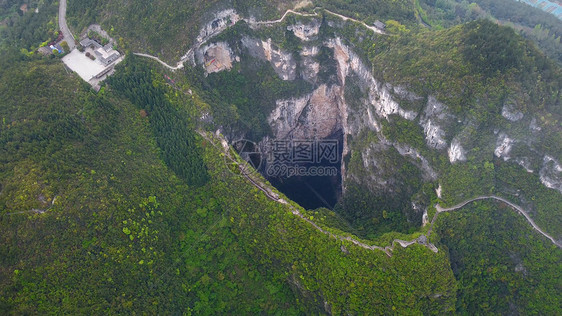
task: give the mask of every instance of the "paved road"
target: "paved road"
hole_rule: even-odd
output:
[[[560,248],[562,248],[562,243],[559,242],[551,236],[545,232],[539,227],[538,227],[525,210],[521,207],[501,197],[490,195],[492,196],[483,196],[477,197],[473,199],[465,201],[459,204],[452,207],[446,208],[442,208],[439,204],[435,205],[437,212],[434,218],[440,213],[454,211],[463,207],[470,203],[480,200],[491,199],[497,200],[503,202],[523,215],[532,226],[534,229],[547,238],[554,244]]]
[[[68,44],[69,47],[71,51],[75,48],[75,40],[69,28],[68,27],[66,20],[66,16],[67,0],[60,0],[59,9],[59,27],[63,34],[64,38],[64,39]]]
[[[302,16],[313,17],[317,16],[319,15],[315,12],[314,14],[310,14],[302,13],[289,9],[284,14],[281,18],[277,20],[267,21],[255,21],[244,19],[245,21],[251,25],[270,25],[279,23],[283,22],[287,15],[289,14],[293,14]]]

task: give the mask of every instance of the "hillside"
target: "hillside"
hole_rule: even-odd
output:
[[[2,103],[2,115],[10,121],[2,127],[2,259],[2,311],[12,313],[77,312],[94,311],[166,313],[172,311],[210,314],[219,312],[240,313],[284,310],[289,314],[324,307],[320,302],[326,300],[334,313],[345,310],[384,311],[393,308],[415,311],[446,310],[454,307],[454,282],[444,253],[435,254],[420,246],[397,251],[391,258],[382,252],[367,251],[326,237],[266,198],[236,174],[231,173],[214,147],[199,137],[193,145],[199,147],[210,178],[204,186],[189,186],[158,157],[166,153],[152,127],[156,119],[149,110],[148,120],[139,115],[139,108],[110,91],[94,95],[74,78],[69,78],[59,71],[58,80],[47,80],[43,72],[60,70],[60,64],[35,60],[14,63],[2,77],[2,88],[12,96],[28,90],[26,102],[17,104],[20,112],[14,111],[14,103]],[[131,56],[116,79],[141,82],[139,88],[154,84],[160,88],[143,89],[141,95],[166,94],[166,99],[180,112],[194,110],[191,102],[162,85],[162,77],[154,75]],[[10,84],[17,77],[27,78],[16,82],[32,84],[33,88]],[[403,298],[421,296],[427,299],[415,301]],[[55,97],[60,94],[72,96],[65,101]],[[372,291],[375,287],[386,287],[386,292]],[[422,267],[407,262],[425,262]],[[434,278],[435,273],[450,276]],[[341,291],[355,286],[356,291]]]
[[[561,130],[562,101],[561,97],[562,77],[558,66],[546,58],[530,44],[514,34],[509,28],[499,27],[488,22],[480,23],[473,22],[464,26],[436,32],[423,32],[410,36],[404,36],[399,41],[381,44],[373,62],[375,71],[385,80],[423,95],[428,93],[447,107],[447,113],[440,113],[457,122],[437,121],[449,146],[446,151],[440,151],[449,161],[444,164],[434,155],[432,163],[443,171],[443,198],[449,203],[461,201],[468,196],[497,192],[528,204],[543,227],[560,236],[559,223],[560,188],[545,181],[544,175],[547,169],[547,156],[559,161],[562,157]],[[389,124],[387,135],[414,146],[413,137],[398,134],[400,130]],[[422,155],[433,156],[421,145],[417,145]],[[509,146],[501,147],[502,142],[506,142]]]
[[[425,0],[416,1],[416,6],[418,17],[428,25],[434,28],[441,28],[484,18],[493,20],[504,25],[510,26],[525,37],[536,43],[539,48],[545,52],[545,54],[560,63],[562,62],[562,45],[560,41],[562,34],[562,24],[558,18],[553,14],[545,12],[538,8],[533,8],[523,2],[508,0],[478,0],[471,3],[452,0],[441,1]]]
[[[229,139],[248,138],[265,148],[269,139],[333,138],[342,133],[344,170],[342,199],[338,207],[340,213],[371,237],[394,230],[405,232],[421,224],[423,208],[428,208],[437,197],[432,191],[442,186],[442,200],[450,205],[481,195],[499,194],[530,210],[533,219],[560,240],[560,176],[555,169],[562,157],[560,119],[562,77],[558,66],[510,29],[487,22],[475,22],[441,31],[409,30],[402,25],[393,30],[393,36],[379,36],[353,23],[342,23],[340,18],[327,11],[310,16],[292,15],[282,22],[259,28],[242,22],[200,46],[194,53],[191,66],[184,73],[190,83],[213,107],[211,113],[216,125]],[[221,49],[233,65],[215,69],[203,66],[204,59]],[[284,30],[297,27],[307,31],[306,36]],[[385,209],[394,215],[388,219],[381,218]],[[362,225],[368,222],[382,223],[378,225]],[[419,205],[412,210],[412,203]]]
[[[75,34],[79,33],[91,23],[101,23],[111,34],[123,38],[123,44],[129,49],[161,57],[167,61],[175,61],[186,52],[193,43],[205,24],[222,11],[228,9],[234,9],[238,14],[258,20],[273,20],[278,18],[288,9],[302,6],[309,9],[316,6],[323,6],[360,18],[368,18],[369,23],[373,23],[377,19],[386,19],[390,17],[413,20],[412,5],[407,1],[399,1],[369,0],[366,5],[361,1],[353,1],[327,0],[314,2],[297,0],[237,1],[225,0],[201,1],[194,0],[186,1],[160,1],[156,2],[144,0],[131,2],[124,5],[121,1],[103,0],[90,1],[77,0],[69,2],[68,11],[69,24],[74,28]]]
[[[0,42],[0,292],[0,314],[278,314],[297,315],[320,314],[536,314],[555,315],[561,313],[562,207],[562,74],[560,66],[514,30],[487,20],[443,22],[442,27],[424,28],[419,25],[419,3],[407,1],[180,1],[68,1],[68,21],[75,35],[92,23],[100,23],[116,39],[125,58],[97,92],[61,64],[60,53],[42,57],[35,49],[56,37],[57,2],[41,2],[39,13],[11,15]],[[8,2],[5,15],[12,14],[18,4]],[[313,174],[311,170],[336,170],[329,175]],[[372,25],[377,19],[386,22],[385,30]]]
[[[280,1],[276,0],[260,1],[227,1],[223,0],[203,1],[194,0],[186,1],[136,1],[124,4],[120,1],[87,1],[79,0],[69,2],[68,11],[68,19],[70,24],[78,33],[94,22],[102,24],[113,35],[119,35],[120,42],[130,49],[159,56],[167,60],[174,60],[182,56],[195,39],[204,23],[211,19],[215,12],[233,7],[243,13],[247,14],[252,13],[260,18],[273,17],[292,6],[295,1]]]

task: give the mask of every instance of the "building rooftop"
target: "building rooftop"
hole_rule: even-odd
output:
[[[80,43],[82,46],[86,48],[87,47],[94,46],[94,50],[95,49],[102,47],[101,44],[100,44],[94,40],[93,40],[89,38],[86,38],[82,40],[81,39]]]
[[[381,29],[385,29],[386,26],[385,23],[382,22],[378,20],[376,20],[373,25],[378,28]]]

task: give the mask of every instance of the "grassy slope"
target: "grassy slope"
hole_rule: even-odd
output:
[[[452,0],[446,0],[437,2],[432,0],[421,0],[417,2],[416,9],[424,19],[435,28],[449,27],[455,25],[483,18],[495,20],[502,24],[511,26],[527,38],[531,39],[547,55],[554,60],[562,63],[562,47],[559,38],[562,34],[562,26],[559,19],[552,14],[545,12],[538,8],[534,8],[522,2],[515,2],[511,0],[478,0],[471,3]]]
[[[280,309],[293,314],[296,298],[290,287],[303,295],[307,308],[323,304],[313,303],[319,292],[333,304],[334,312],[344,307],[374,313],[423,310],[442,304],[443,310],[454,306],[454,299],[446,295],[441,302],[427,293],[450,293],[455,289],[446,258],[441,254],[436,256],[419,247],[398,250],[392,259],[351,247],[351,256],[343,256],[337,243],[314,231],[225,170],[222,159],[209,145],[205,147],[205,160],[212,177],[211,182],[201,189],[186,186],[163,164],[147,121],[140,118],[137,108],[110,92],[95,96],[83,89],[78,80],[65,78],[59,64],[32,61],[8,68],[11,59],[6,58],[0,86],[3,95],[13,96],[0,103],[3,121],[1,129],[2,155],[0,206],[2,281],[1,309],[16,312],[68,311],[163,312],[192,310],[199,313],[275,311]],[[59,194],[54,207],[44,215],[6,215],[7,212],[47,206],[38,199],[43,195],[47,200]],[[427,298],[413,303],[415,297]],[[27,98],[16,103],[22,95]],[[341,289],[354,289],[341,293]]]
[[[143,311],[148,313],[183,311],[189,306],[195,309],[203,293],[188,291],[205,287],[198,280],[208,273],[216,277],[221,272],[230,286],[218,292],[203,308],[225,308],[226,301],[238,300],[242,305],[229,306],[229,311],[292,309],[284,303],[295,301],[289,287],[275,280],[267,281],[251,264],[251,259],[233,243],[231,234],[225,228],[212,232],[211,222],[217,220],[217,215],[202,219],[194,215],[197,209],[211,203],[197,191],[181,182],[161,161],[147,122],[129,102],[116,98],[111,93],[94,95],[75,77],[68,77],[59,62],[32,61],[19,63],[6,69],[1,78],[3,95],[12,96],[1,103],[1,112],[5,122],[1,130],[2,156],[0,208],[2,267],[2,310],[17,313],[65,312],[70,313]],[[7,213],[47,207],[38,199],[43,195],[49,202],[56,194],[57,198],[53,207],[44,215]],[[198,260],[200,264],[192,267],[179,261],[187,259]],[[211,248],[203,257],[199,251],[201,244]],[[188,257],[181,252],[183,248],[196,252]],[[267,286],[275,290],[275,295],[262,296],[267,293]],[[175,275],[180,267],[183,276]],[[233,251],[224,254],[225,247]]]
[[[435,254],[420,246],[398,251],[389,259],[384,253],[368,251],[347,245],[349,256],[340,251],[340,243],[328,238],[288,212],[286,208],[270,201],[241,178],[229,172],[217,150],[203,141],[204,159],[211,177],[209,182],[200,188],[185,185],[160,159],[160,154],[147,119],[141,117],[138,109],[109,90],[94,96],[74,75],[67,76],[58,62],[34,61],[13,63],[0,77],[2,93],[13,97],[2,103],[0,109],[5,122],[2,126],[2,158],[0,202],[2,298],[0,306],[5,313],[82,313],[88,311],[119,313],[142,312],[154,313],[193,312],[205,314],[270,312],[279,311],[292,315],[302,308],[309,311],[322,307],[324,300],[328,301],[333,311],[352,310],[374,313],[388,312],[394,309],[413,312],[447,310],[455,305],[455,285],[445,253]],[[43,195],[47,201],[57,195],[56,203],[44,214],[7,214],[49,206],[39,201]],[[195,104],[170,89],[167,94],[177,108],[187,110]],[[155,78],[154,84],[160,87],[163,80]],[[17,102],[15,96],[26,96]]]

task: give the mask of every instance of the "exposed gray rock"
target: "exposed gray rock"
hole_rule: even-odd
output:
[[[558,161],[552,157],[548,155],[546,155],[543,160],[543,166],[540,172],[540,180],[546,187],[560,191],[562,194],[562,167]]]
[[[499,158],[503,158],[506,161],[510,159],[509,155],[512,148],[514,142],[513,139],[509,138],[504,132],[500,133],[496,143],[496,148],[494,152],[494,155]]]
[[[511,103],[507,103],[503,106],[502,111],[502,116],[507,119],[514,122],[517,121],[521,120],[524,116],[523,112],[518,111],[515,109],[513,104]]]
[[[329,86],[322,84],[310,94],[297,99],[279,100],[276,103],[276,107],[268,119],[273,131],[275,138],[282,139],[289,137],[299,139],[305,139],[326,138],[342,129],[343,123],[343,116],[345,112],[344,103],[341,97],[343,93],[341,87],[336,85]]]
[[[425,181],[433,181],[437,179],[437,174],[434,170],[430,165],[427,159],[420,154],[419,151],[407,145],[395,143],[393,146],[402,156],[406,157],[411,158],[412,163],[422,170]]]
[[[440,150],[447,147],[447,143],[445,139],[445,131],[441,126],[446,123],[447,120],[450,121],[454,118],[446,112],[446,106],[438,101],[433,96],[429,96],[427,104],[420,119],[420,125],[423,127],[427,144],[431,147]]]
[[[532,173],[534,172],[531,167],[531,163],[530,158],[526,157],[518,157],[514,159],[516,162],[517,163],[525,169],[528,173]]]
[[[312,20],[311,22],[306,24],[300,23],[287,26],[287,30],[291,31],[300,39],[304,41],[308,41],[316,39],[320,29],[320,21],[316,20]]]
[[[297,72],[297,65],[291,53],[282,50],[274,44],[273,44],[271,39],[264,41],[259,40],[248,37],[242,37],[242,45],[247,48],[250,54],[254,57],[264,60],[269,61],[277,74],[284,80],[295,80]]]
[[[538,132],[542,130],[542,129],[537,123],[537,122],[536,118],[533,118],[531,122],[529,128],[532,130],[530,131]]]
[[[196,39],[197,43],[203,43],[211,37],[225,30],[229,26],[233,25],[241,19],[237,12],[233,9],[228,9],[214,13],[212,19],[206,24],[202,27],[199,34]]]
[[[458,161],[466,161],[465,151],[464,150],[460,143],[460,142],[456,137],[451,143],[450,148],[449,146],[448,153],[449,159],[451,163],[454,163]]]

